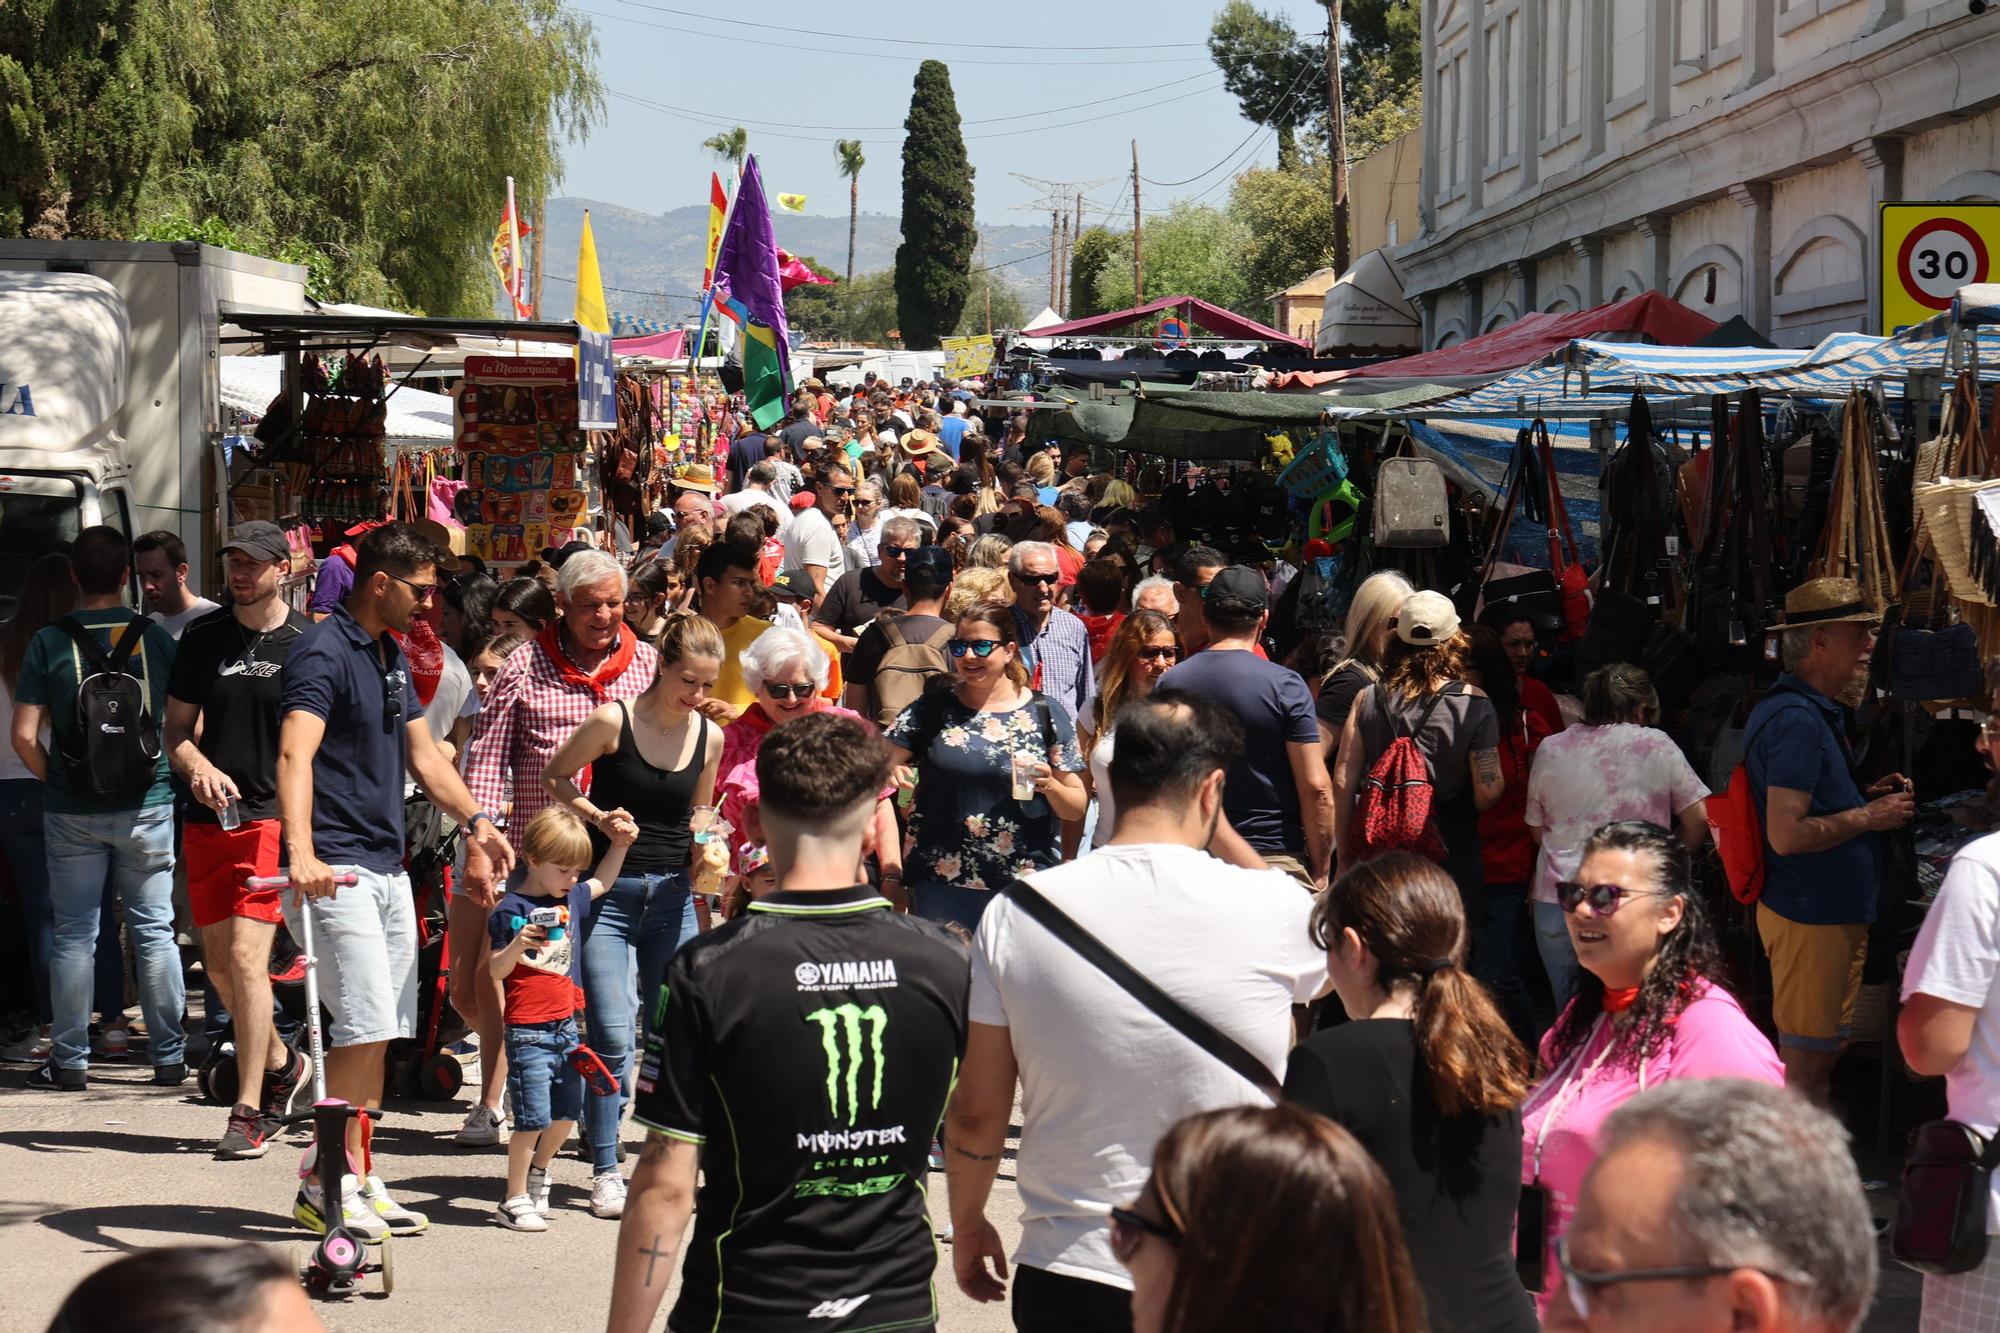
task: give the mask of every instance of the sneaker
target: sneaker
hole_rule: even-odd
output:
[[[373,1211],[361,1193],[355,1176],[349,1174],[342,1177],[341,1205],[342,1225],[365,1244],[379,1244],[391,1234],[388,1223]],[[323,1235],[327,1229],[321,1188],[316,1178],[302,1183],[295,1199],[293,1215],[296,1221],[307,1230]]]
[[[614,1170],[594,1176],[589,1209],[593,1216],[608,1219],[622,1218],[627,1196],[627,1187],[621,1175]]]
[[[154,1086],[177,1087],[185,1083],[188,1077],[187,1065],[183,1062],[175,1062],[154,1066],[151,1082]]]
[[[475,1105],[467,1115],[460,1129],[454,1136],[453,1141],[461,1147],[483,1147],[494,1146],[500,1143],[505,1121],[499,1113],[481,1103]]]
[[[130,1030],[123,1024],[106,1025],[99,1034],[93,1044],[94,1053],[105,1058],[119,1059],[127,1057],[130,1052]]]
[[[29,1032],[14,1042],[0,1049],[0,1062],[41,1064],[47,1062],[52,1046],[51,1030],[45,1026]]]
[[[497,1211],[495,1220],[503,1226],[517,1231],[542,1232],[547,1230],[547,1221],[535,1208],[527,1195],[516,1195],[504,1201]]]
[[[264,1118],[257,1108],[238,1103],[229,1116],[226,1132],[217,1145],[214,1155],[219,1160],[250,1160],[261,1158],[269,1149],[269,1133]]]
[[[549,1213],[549,1203],[550,1187],[548,1172],[545,1168],[538,1168],[531,1165],[527,1174],[527,1193],[536,1211],[546,1218]]]
[[[27,1087],[35,1090],[78,1091],[84,1090],[87,1084],[87,1073],[83,1070],[60,1069],[51,1062],[45,1062],[28,1076]]]
[[[268,972],[272,985],[295,985],[303,982],[307,963],[303,954],[294,956],[277,968]]]
[[[301,1092],[310,1095],[312,1063],[309,1056],[303,1052],[292,1051],[290,1064],[286,1069],[266,1074],[262,1111],[267,1119],[280,1120],[302,1109],[298,1104]]]
[[[363,1192],[368,1204],[375,1214],[387,1224],[392,1234],[402,1236],[419,1234],[427,1230],[429,1223],[426,1215],[404,1207],[391,1197],[380,1177],[371,1174],[364,1179]]]

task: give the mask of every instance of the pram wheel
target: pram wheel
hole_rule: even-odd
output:
[[[441,1052],[427,1057],[417,1067],[416,1083],[419,1099],[427,1101],[452,1101],[465,1084],[463,1070],[457,1059],[449,1054]]]

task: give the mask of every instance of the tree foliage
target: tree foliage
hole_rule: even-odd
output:
[[[894,269],[886,269],[860,275],[836,290],[841,322],[840,336],[849,341],[880,344],[889,341],[889,331],[898,327],[897,298]]]
[[[925,60],[917,70],[903,147],[902,241],[896,252],[894,278],[898,321],[905,346],[922,351],[937,348],[939,339],[958,327],[971,287],[969,273],[978,236],[974,213],[973,172],[966,150],[947,65],[937,60]]]
[[[495,287],[487,254],[510,173],[524,205],[549,195],[560,176],[560,147],[587,128],[602,107],[590,24],[560,0],[332,0],[302,6],[279,0],[34,0],[0,9],[0,84],[12,113],[0,119],[0,231],[50,236],[230,235],[238,248],[279,258],[315,252],[314,283],[326,295],[436,314],[491,314]]]
[[[1276,128],[1279,166],[1287,169],[1296,163],[1298,127],[1324,122],[1324,46],[1302,39],[1286,17],[1261,11],[1248,0],[1229,0],[1213,21],[1207,45],[1212,58],[1224,74],[1224,87],[1238,99],[1244,117]]]
[[[974,275],[972,288],[961,317],[953,333],[956,337],[988,332],[987,315],[990,301],[992,330],[1017,329],[1027,320],[1027,313],[1018,294],[1004,282],[995,281],[992,272]]]
[[[1347,155],[1350,161],[1359,160],[1420,125],[1422,110],[1422,23],[1419,6],[1399,0],[1345,0],[1343,8],[1345,34],[1342,48],[1343,98],[1346,108]]]
[[[1191,295],[1258,319],[1269,313],[1263,292],[1254,291],[1243,269],[1242,256],[1252,242],[1247,226],[1223,209],[1179,201],[1164,214],[1146,220],[1144,235],[1144,279],[1148,296]],[[1134,306],[1131,236],[1123,233],[1113,238],[1115,248],[1093,282],[1096,301],[1104,312]]]
[[[793,333],[795,342],[807,339],[824,340],[841,336],[840,300],[841,284],[837,282],[831,285],[801,285],[785,293],[784,302],[787,322]],[[800,262],[816,275],[837,278],[837,274],[810,256],[798,256]]]
[[[701,146],[715,157],[728,161],[740,169],[747,155],[747,130],[741,126],[735,126],[728,130],[718,132],[703,141]]]
[[[1309,155],[1297,171],[1253,169],[1233,181],[1228,211],[1249,238],[1239,258],[1244,282],[1259,308],[1240,312],[1268,322],[1272,310],[1267,298],[1333,262],[1334,221],[1329,160],[1324,153]]]
[[[1071,259],[1071,275],[1069,301],[1069,317],[1074,319],[1102,313],[1109,308],[1099,305],[1096,290],[1097,278],[1117,250],[1117,235],[1102,226],[1093,226],[1085,231],[1077,241]],[[1125,248],[1129,268],[1129,242]]]

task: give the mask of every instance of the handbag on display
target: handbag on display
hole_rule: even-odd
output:
[[[1532,509],[1542,491],[1535,475],[1536,458],[1529,445],[1530,433],[1525,428],[1518,434],[1514,453],[1502,483],[1504,494],[1494,523],[1490,527],[1485,561],[1469,611],[1476,618],[1488,608],[1507,603],[1520,608],[1529,618],[1538,636],[1554,636],[1564,628],[1563,607],[1558,587],[1552,572],[1502,560],[1517,509]]]
[[[1447,546],[1450,536],[1448,493],[1443,473],[1437,462],[1405,453],[1383,460],[1378,466],[1373,504],[1372,535],[1375,546],[1409,549]]]
[[[1546,487],[1546,518],[1551,577],[1558,593],[1560,617],[1558,639],[1564,643],[1579,642],[1587,632],[1591,609],[1588,574],[1584,569],[1559,484],[1552,445],[1545,420],[1537,417],[1532,426],[1543,482]],[[1566,542],[1568,560],[1563,559]]]
[[[1577,661],[1587,669],[1618,662],[1638,663],[1650,631],[1657,621],[1656,610],[1642,599],[1618,589],[1606,587],[1599,590],[1591,611],[1587,630],[1576,650]]]

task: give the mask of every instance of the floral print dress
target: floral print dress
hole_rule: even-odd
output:
[[[1012,755],[1019,750],[1042,756],[1058,772],[1079,772],[1084,766],[1073,725],[1064,711],[1039,694],[1016,710],[980,713],[965,706],[951,692],[939,690],[908,706],[886,734],[887,741],[910,752],[918,777],[911,823],[912,849],[906,858],[905,877],[910,885],[943,884],[975,891],[1000,890],[1012,879],[1060,862],[1060,822],[1042,795],[1021,803],[1012,797]]]

